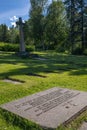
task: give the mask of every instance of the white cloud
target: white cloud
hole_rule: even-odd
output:
[[[25,20],[22,20],[23,23],[25,23]]]
[[[28,15],[29,9],[30,8],[29,4],[23,8],[18,9],[20,8],[13,10],[12,10],[2,13],[0,13],[0,20],[9,19],[9,17],[12,22],[14,18],[15,19],[18,17],[22,17],[26,15]],[[13,18],[13,16],[14,16],[14,17]]]
[[[16,22],[11,22],[11,25],[15,27],[16,27]]]
[[[8,25],[8,30],[10,30],[9,26]]]
[[[14,15],[14,16],[10,18],[10,21],[12,21],[11,23],[11,27],[12,26],[16,27],[16,22],[18,19],[18,17]]]
[[[10,18],[11,22],[10,22],[12,26],[16,27],[16,23],[18,19],[18,17],[14,16]],[[25,20],[23,18],[22,22],[25,23]]]
[[[14,16],[10,18],[11,21],[15,21],[19,19],[18,18],[17,16]]]

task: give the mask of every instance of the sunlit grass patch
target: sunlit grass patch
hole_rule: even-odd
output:
[[[25,96],[45,90],[56,86],[61,87],[83,91],[87,91],[87,57],[85,56],[77,56],[64,54],[60,54],[55,52],[34,52],[36,53],[42,58],[46,59],[44,60],[43,60],[32,58],[23,59],[14,55],[14,53],[6,53],[0,52],[0,104],[2,104],[16,99],[21,98]],[[9,130],[19,130],[20,128],[15,126],[11,124],[7,124],[7,123],[4,118],[3,119],[1,115],[0,117],[0,129],[3,130],[5,128]],[[3,80],[7,78],[20,81],[24,81],[23,83],[19,84],[15,84],[8,82],[6,82]],[[85,116],[84,120],[86,118]]]

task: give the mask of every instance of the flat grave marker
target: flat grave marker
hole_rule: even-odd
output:
[[[87,109],[87,92],[83,92],[75,90],[66,89],[62,88],[55,87],[48,90],[34,94],[30,96],[25,97],[21,99],[20,99],[7,103],[0,106],[1,108],[13,113],[23,118],[27,119],[36,123],[45,128],[51,128],[55,129],[56,128],[61,124],[66,124],[73,119],[78,115],[83,112],[83,111]]]
[[[8,77],[6,78],[2,81],[15,84],[21,84],[25,82],[25,81],[14,79],[12,79]]]
[[[23,82],[16,81],[9,79],[4,79],[4,82],[16,84],[21,84]]]

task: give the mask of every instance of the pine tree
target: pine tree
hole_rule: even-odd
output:
[[[0,27],[0,41],[3,42],[8,42],[9,40],[8,28],[5,24],[1,24]]]
[[[67,11],[67,15],[69,20],[70,26],[70,40],[72,45],[71,49],[72,47],[72,53],[74,52],[77,47],[81,48],[81,52],[85,51],[84,50],[84,0],[65,0],[66,9]]]
[[[48,0],[30,0],[31,4],[30,17],[32,32],[32,36],[34,39],[35,44],[37,47],[39,43],[41,47],[42,46],[44,50],[44,45],[42,41],[43,41],[43,34],[44,30],[43,25],[44,17],[43,12],[46,4]]]
[[[48,48],[51,49],[55,49],[59,51],[64,51],[65,48],[64,48],[66,41],[67,36],[67,32],[66,17],[64,5],[62,1],[53,1],[49,6],[47,11],[46,22],[46,26],[45,31],[47,39],[48,44]]]

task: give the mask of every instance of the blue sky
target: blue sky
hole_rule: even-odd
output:
[[[0,25],[3,24],[5,24],[9,27],[16,24],[14,23],[17,21],[18,17],[22,17],[23,20],[27,20],[29,17],[30,2],[29,1],[31,0],[2,0],[2,2],[0,2]],[[49,0],[49,5],[50,3],[50,2],[53,0]]]
[[[2,0],[2,2],[0,2],[0,24],[5,24],[9,26],[11,26],[13,23],[14,25],[14,23],[17,19],[18,17],[22,17],[23,20],[27,20],[28,19],[28,15],[30,14],[28,14],[30,6],[29,0]]]

